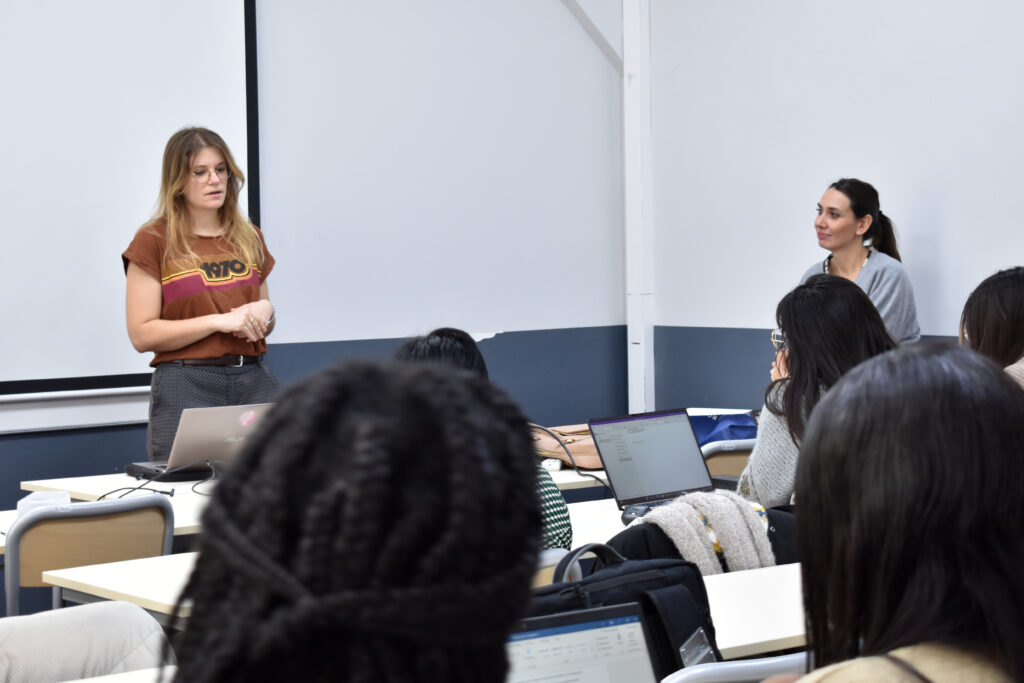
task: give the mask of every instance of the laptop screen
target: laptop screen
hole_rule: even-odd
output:
[[[619,417],[590,420],[589,424],[597,449],[620,506],[674,498],[686,492],[712,489],[713,485],[699,445],[685,410],[674,410]]]
[[[521,620],[507,645],[510,668],[505,683],[612,683],[621,681],[652,683],[656,681],[651,661],[639,606],[632,604],[583,610]]]

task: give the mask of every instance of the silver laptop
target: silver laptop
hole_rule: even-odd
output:
[[[640,516],[654,505],[670,501],[685,493],[713,490],[713,483],[697,439],[685,410],[670,410],[609,418],[592,419],[588,424],[600,457],[620,508],[635,512],[632,516]]]
[[[241,450],[246,439],[254,432],[262,417],[273,403],[183,409],[167,462],[138,462],[127,465],[124,472],[132,476],[169,481],[182,481],[203,479],[209,476],[213,466],[224,467],[230,464]]]
[[[656,679],[640,608],[636,602],[622,605],[581,610],[521,620],[507,642],[509,670],[505,683],[552,683],[556,682],[605,683],[614,682],[655,683]]]

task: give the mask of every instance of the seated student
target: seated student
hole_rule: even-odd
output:
[[[426,335],[410,339],[401,346],[394,357],[399,360],[418,362],[429,362],[468,369],[487,379],[488,373],[485,361],[474,340],[467,332],[453,328],[439,328]],[[542,549],[557,548],[572,549],[572,527],[566,503],[548,471],[537,462],[538,491],[541,501],[543,525]]]
[[[872,359],[848,373],[816,406],[805,431],[796,483],[800,511],[797,522],[809,651],[819,669],[800,681],[934,681],[1024,681],[1024,583],[1020,575],[1024,560],[1024,475],[1019,456],[1024,452],[1024,393],[990,361],[962,347],[925,341]]]
[[[760,415],[755,445],[738,483],[737,493],[768,508],[791,503],[800,442],[803,435],[805,421],[818,401],[843,374],[864,360],[895,347],[875,306],[858,286],[846,279],[829,275],[815,275],[788,293],[778,304],[776,316],[778,327],[772,334],[772,342],[776,348],[776,360],[772,363],[770,384],[765,391],[765,405]]]
[[[524,611],[538,559],[540,518],[532,443],[527,423],[516,404],[486,380],[448,368],[397,363],[392,365],[352,364],[330,368],[286,390],[215,491],[204,513],[199,558],[178,603],[194,602],[186,629],[175,646],[178,656],[177,680],[198,683],[205,681],[503,681],[507,671],[506,640],[516,619]]]
[[[1017,383],[1024,387],[1024,268],[1016,267],[997,272],[984,280],[968,297],[963,310],[960,323],[960,339],[962,344],[992,359],[1006,370]]]

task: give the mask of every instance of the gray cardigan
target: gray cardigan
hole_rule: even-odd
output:
[[[774,414],[765,406],[759,418],[755,445],[738,482],[737,491],[743,497],[760,503],[766,508],[789,504],[794,490],[795,476],[799,451],[799,447],[790,433],[784,417]],[[785,383],[773,389],[772,400],[781,404]]]
[[[885,254],[874,249],[855,281],[874,303],[880,314],[890,335],[899,343],[916,341],[920,339],[920,329],[917,319],[913,290],[908,277],[900,262]],[[805,283],[812,275],[824,273],[824,260],[810,268],[800,280],[800,284]]]

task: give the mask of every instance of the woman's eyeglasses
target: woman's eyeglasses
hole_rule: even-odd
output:
[[[209,179],[211,175],[211,170],[203,168],[192,172],[193,178],[200,183],[206,183]],[[216,167],[212,172],[220,181],[230,177],[230,169],[226,167]]]
[[[786,345],[786,341],[781,328],[777,328],[771,332],[771,343],[776,350],[782,350]]]

